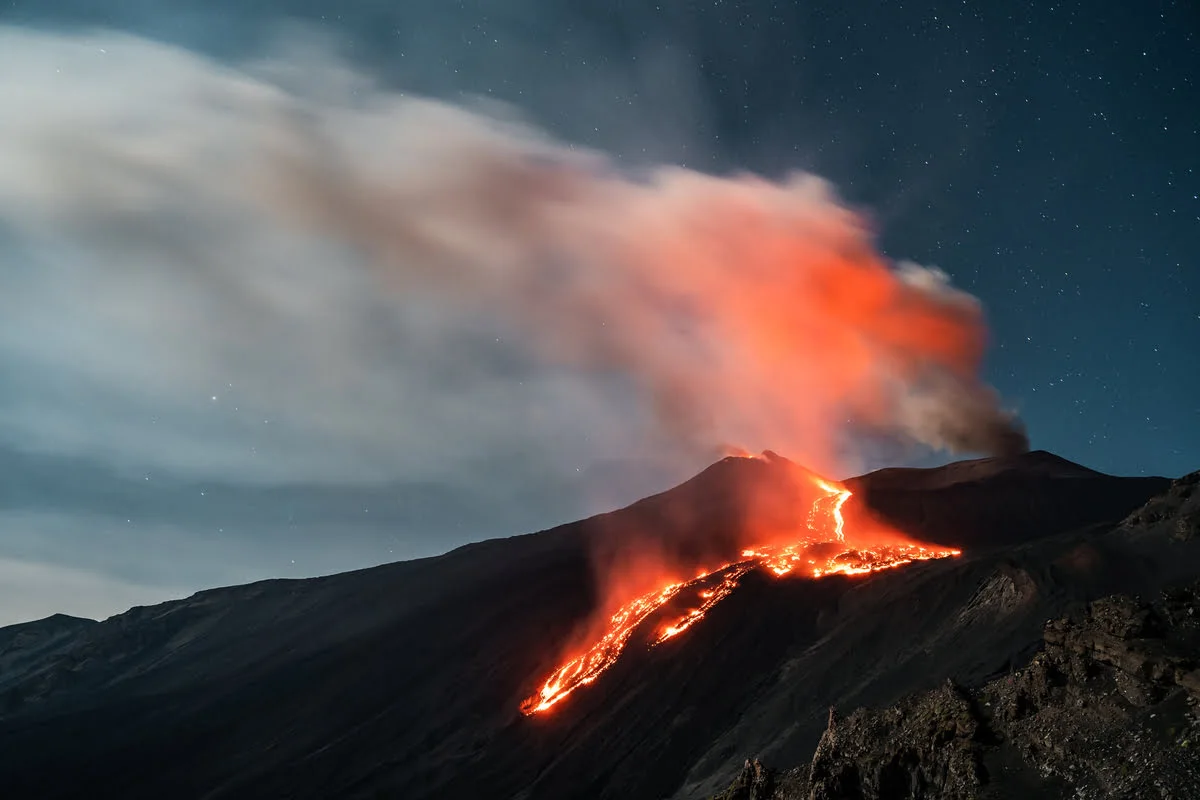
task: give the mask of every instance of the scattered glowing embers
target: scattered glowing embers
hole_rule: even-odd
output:
[[[633,633],[647,618],[673,601],[679,595],[694,592],[697,603],[682,615],[656,629],[649,646],[656,646],[682,633],[706,616],[708,612],[736,589],[742,577],[757,567],[778,578],[792,574],[821,578],[834,574],[857,575],[888,569],[917,561],[957,556],[961,551],[953,549],[934,549],[911,543],[887,544],[847,549],[842,508],[852,493],[839,484],[814,477],[812,483],[824,493],[815,501],[809,514],[807,535],[790,544],[746,549],[742,553],[743,560],[704,571],[690,581],[670,583],[627,602],[611,616],[605,633],[583,653],[568,660],[545,680],[539,691],[521,704],[521,711],[528,715],[546,711],[580,687],[590,684],[617,661]],[[825,528],[832,536],[819,537],[817,521],[824,505],[830,522]]]

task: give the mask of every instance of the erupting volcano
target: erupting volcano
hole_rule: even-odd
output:
[[[701,570],[690,580],[671,580],[620,605],[598,637],[583,652],[569,658],[545,679],[539,690],[520,705],[526,716],[545,712],[579,688],[593,682],[618,660],[635,632],[652,617],[656,617],[653,632],[646,637],[651,648],[686,631],[735,590],[743,576],[758,568],[777,578],[788,576],[820,578],[835,574],[859,575],[896,567],[916,561],[958,556],[959,550],[928,547],[892,536],[885,542],[861,543],[860,536],[853,545],[847,542],[843,507],[852,494],[844,485],[808,473],[805,477],[819,493],[809,509],[805,529],[775,542],[743,549],[738,560]],[[683,613],[668,614],[667,609],[681,606],[681,598],[690,598]]]
[[[4,798],[172,797],[185,779],[190,794],[214,798],[402,797],[408,800],[610,800],[747,796],[726,790],[753,754],[765,754],[802,783],[815,774],[803,761],[816,751],[819,776],[879,776],[947,776],[945,753],[1018,766],[991,772],[995,797],[1061,798],[1057,778],[1029,791],[1046,722],[1080,774],[1119,774],[1123,763],[1150,763],[1152,777],[1190,774],[1189,751],[1136,721],[1181,714],[1184,688],[1089,673],[1044,694],[1045,625],[1109,589],[1150,594],[1200,576],[1196,480],[1110,477],[1041,451],[922,469],[886,469],[834,483],[772,453],[720,459],[680,484],[609,512],[523,536],[472,543],[442,556],[313,579],[265,581],[213,590],[95,622],[61,615],[0,630],[0,765]],[[1112,603],[1093,623],[1138,625],[1156,637],[1165,614],[1187,625],[1192,594],[1144,617],[1136,603]],[[1163,681],[1191,678],[1160,659],[1195,658],[1194,650],[1151,652]],[[1007,722],[981,708],[1005,708],[1012,697],[1035,697],[1027,715]],[[945,554],[959,546],[968,554],[864,578],[853,574]],[[1149,751],[1093,747],[1119,736],[1179,760],[1147,761]],[[1123,685],[1162,700],[1147,708],[1128,701]],[[928,721],[962,727],[955,736],[930,737]],[[1135,638],[1117,644],[1165,648],[1175,641]],[[838,708],[836,739],[827,736],[830,706]],[[787,798],[815,796],[789,782]],[[913,754],[894,772],[896,747]],[[868,701],[881,711],[848,714]],[[1032,670],[1015,654],[1037,654]],[[1200,797],[1189,785],[1173,796]]]

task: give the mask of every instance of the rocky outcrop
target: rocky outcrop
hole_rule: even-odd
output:
[[[1164,528],[1171,537],[1179,541],[1189,541],[1200,535],[1200,470],[1173,481],[1167,492],[1153,498],[1126,518],[1124,527],[1137,532]]]
[[[758,759],[746,761],[742,771],[729,788],[723,793],[717,796],[714,800],[771,800],[775,795],[777,776],[774,770],[764,766]]]
[[[1066,784],[1081,798],[1155,797],[1174,798],[1200,797],[1200,716],[1200,671],[1200,586],[1200,582],[1166,594],[1154,606],[1123,595],[1094,602],[1079,621],[1057,620],[1046,624],[1045,649],[1021,672],[985,687],[982,697],[993,713],[990,725],[1002,743],[1042,776]]]
[[[979,736],[981,723],[969,694],[948,682],[935,691],[906,700],[883,711],[858,711],[841,721],[833,716],[816,752],[809,773],[809,797],[823,799],[861,797],[966,800],[975,796],[981,781]]]
[[[1124,595],[1095,601],[1074,618],[1053,620],[1045,625],[1043,650],[1023,669],[970,692],[951,683],[881,710],[859,710],[841,719],[832,714],[809,768],[778,773],[751,761],[723,800],[890,800],[894,798],[961,800],[993,797],[1200,798],[1200,581],[1164,593],[1154,604]]]

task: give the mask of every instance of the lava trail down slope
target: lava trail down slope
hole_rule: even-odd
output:
[[[737,588],[746,574],[755,569],[778,578],[803,576],[814,579],[835,575],[863,575],[920,561],[961,555],[960,550],[923,545],[875,523],[848,537],[844,509],[853,493],[837,482],[829,481],[785,461],[769,451],[761,457],[778,464],[795,479],[794,491],[790,493],[802,513],[805,495],[812,496],[804,518],[791,524],[770,528],[754,522],[764,515],[753,506],[747,509],[747,519],[735,528],[754,544],[718,566],[691,563],[671,575],[671,559],[661,560],[656,575],[649,576],[650,590],[607,591],[601,607],[615,605],[615,610],[599,612],[582,652],[573,652],[520,707],[525,714],[547,713],[576,690],[593,683],[617,662],[633,634],[642,626],[653,622],[650,646],[656,646],[688,631]],[[618,579],[630,584],[628,564],[615,571]]]
[[[783,765],[807,760],[825,728],[829,706],[881,705],[949,679],[976,686],[1029,659],[1045,620],[1075,605],[1118,591],[1147,593],[1200,569],[1195,547],[1173,547],[1153,537],[1110,536],[1121,519],[1169,485],[1164,478],[1112,478],[1037,451],[1014,457],[963,462],[932,470],[886,470],[844,482],[846,535],[873,519],[914,543],[963,553],[863,575],[779,578],[758,567],[739,573],[734,588],[681,635],[663,637],[659,624],[632,625],[620,656],[596,679],[545,714],[522,714],[521,703],[534,695],[612,592],[597,566],[632,548],[654,552],[660,565],[739,563],[747,520],[759,531],[793,530],[812,508],[813,496],[796,496],[797,466],[778,456],[725,459],[679,487],[609,514],[534,534],[469,545],[442,556],[316,579],[270,581],[203,592],[185,600],[135,609],[100,623],[57,617],[0,630],[0,776],[6,797],[245,797],[564,798],[703,797],[725,788],[750,753]],[[696,603],[664,604],[662,623],[679,626]]]

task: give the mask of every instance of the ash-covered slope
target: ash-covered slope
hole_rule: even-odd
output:
[[[798,514],[790,463],[783,459],[725,459],[681,486],[617,512],[537,534],[471,545],[440,557],[311,580],[275,581],[203,592],[185,600],[139,609],[97,624],[38,623],[33,639],[0,629],[0,781],[6,797],[288,797],[527,798],[703,796],[726,785],[749,752],[792,764],[808,757],[824,729],[828,705],[883,704],[951,677],[969,685],[1020,662],[1037,643],[1044,620],[1077,602],[1123,590],[1146,591],[1198,568],[1194,551],[1160,537],[1114,537],[1106,531],[1168,483],[1161,479],[1114,479],[1037,453],[1012,459],[966,462],[937,470],[873,473],[850,486],[911,536],[965,547],[965,557],[858,578],[768,580],[751,572],[737,591],[687,634],[650,651],[634,640],[613,670],[544,717],[522,717],[517,705],[556,662],[562,642],[596,602],[592,558],[632,542],[693,555],[723,554],[735,540],[730,531],[750,508],[785,525]]]
[[[892,707],[833,715],[809,764],[781,773],[751,760],[719,800],[875,800],[898,798],[962,800],[993,798],[1200,798],[1200,605],[1200,578],[1165,591],[1151,602],[1126,595],[1109,596],[1045,625],[1041,650],[1022,667],[979,687],[964,687],[948,682],[935,690],[908,696]],[[1186,476],[1131,516],[1110,537],[1137,540],[1174,540],[1181,556],[1200,534],[1200,474]]]
[[[858,499],[904,531],[919,531],[927,541],[971,547],[1017,544],[1085,525],[1120,519],[1149,496],[1166,488],[1162,478],[1114,478],[1081,466],[1044,451],[1034,451],[1020,456],[964,461],[929,470],[899,468],[881,470],[846,482]],[[987,516],[979,514],[980,505],[989,509]]]

